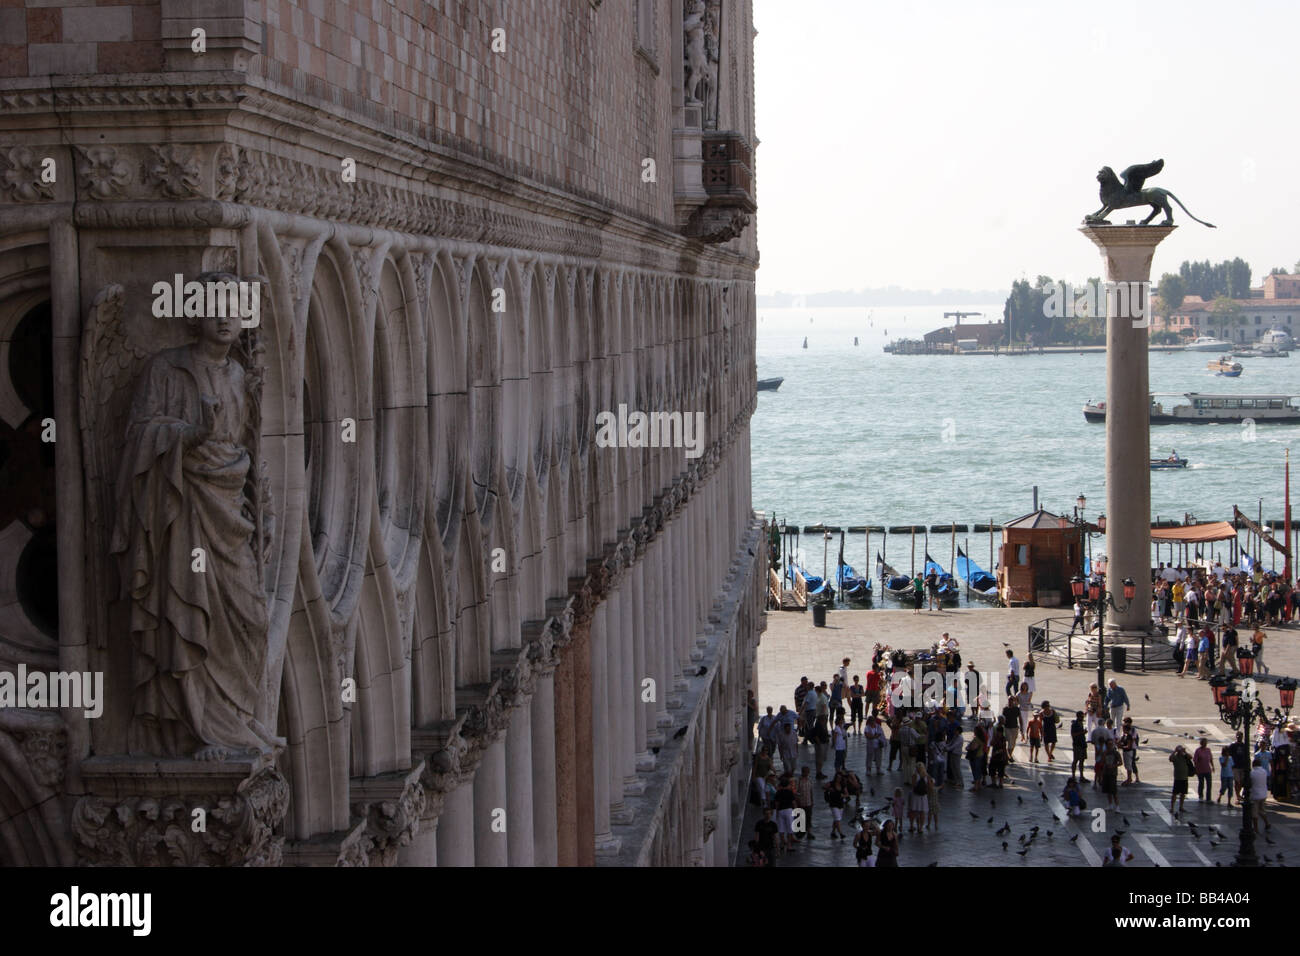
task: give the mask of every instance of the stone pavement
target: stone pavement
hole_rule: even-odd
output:
[[[1071,757],[1068,726],[1097,672],[1038,664],[1034,702],[1050,700],[1063,717],[1056,762],[1028,765],[1028,747],[1018,744],[1006,789],[971,793],[968,765],[963,761],[965,792],[946,786],[941,797],[941,830],[910,836],[902,826],[901,865],[1097,866],[1113,832],[1123,831],[1123,846],[1135,855],[1129,866],[1229,866],[1236,852],[1240,810],[1196,801],[1194,777],[1185,813],[1177,820],[1168,813],[1173,769],[1167,758],[1178,742],[1193,750],[1203,734],[1215,751],[1233,738],[1231,729],[1220,721],[1206,682],[1168,672],[1114,674],[1134,704],[1131,714],[1142,735],[1138,767],[1143,783],[1119,788],[1119,809],[1094,822],[1092,811],[1106,802],[1090,782],[1082,789],[1089,806],[1083,817],[1068,821],[1060,800]],[[914,615],[907,609],[832,613],[825,628],[813,628],[810,614],[771,612],[758,654],[760,714],[768,705],[793,707],[793,690],[804,673],[813,681],[829,680],[844,656],[852,659],[848,674],[862,674],[876,641],[907,650],[931,645],[945,630],[960,641],[963,665],[974,660],[979,671],[997,671],[999,694],[1005,679],[1005,643],[1025,661],[1028,627],[1050,613],[1040,608],[998,609],[966,608]],[[829,840],[830,814],[819,796],[811,817],[815,841],[804,841],[777,866],[853,866],[852,824],[843,824],[848,840]],[[1284,866],[1300,859],[1300,808],[1271,800],[1265,806],[1274,829],[1257,843],[1257,852]],[[850,736],[847,763],[875,793],[863,792],[863,808],[880,810],[903,782],[899,771],[865,777],[865,748],[860,737]],[[1269,628],[1266,659],[1274,676],[1300,675],[1300,627]],[[759,814],[751,803],[742,832],[741,860]],[[1021,857],[1019,837],[1036,825],[1041,828],[1028,853]],[[1260,697],[1270,710],[1278,704],[1277,691],[1261,682]],[[801,746],[800,763],[812,763],[812,747]],[[1005,838],[994,833],[1006,823],[1012,830]],[[969,740],[971,723],[966,721],[965,739]]]

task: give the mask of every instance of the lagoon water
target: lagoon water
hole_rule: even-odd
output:
[[[1105,396],[1105,354],[1001,356],[896,356],[882,352],[883,344],[950,324],[943,311],[983,312],[992,321],[1001,317],[1001,305],[815,309],[758,309],[757,377],[785,377],[778,392],[760,392],[752,424],[753,506],[797,525],[1000,524],[1031,511],[1033,485],[1044,508],[1068,516],[1080,492],[1088,497],[1087,515],[1094,520],[1104,509],[1104,426],[1084,421],[1082,404]],[[1153,516],[1228,521],[1234,504],[1253,517],[1262,498],[1265,519],[1283,517],[1284,448],[1300,445],[1300,425],[1259,425],[1252,438],[1240,424],[1152,426],[1152,457],[1166,457],[1172,448],[1191,462],[1187,469],[1151,472]],[[1238,379],[1216,376],[1204,366],[1217,355],[1189,352],[1155,353],[1149,359],[1152,392],[1300,393],[1300,353],[1285,359],[1240,359],[1245,369]],[[902,571],[910,570],[911,538],[890,534],[887,555]],[[848,536],[848,561],[866,574],[863,536]],[[973,557],[988,569],[988,534],[968,536]],[[949,535],[936,535],[930,541],[935,558],[949,565]],[[820,574],[823,545],[804,536],[809,564]],[[873,534],[872,552],[884,542]]]

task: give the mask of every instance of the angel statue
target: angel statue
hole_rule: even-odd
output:
[[[284,743],[255,717],[263,687],[268,625],[263,563],[269,536],[269,496],[259,460],[261,369],[256,330],[241,331],[239,318],[206,315],[186,319],[193,343],[160,351],[150,359],[128,346],[121,324],[121,287],[112,286],[99,298],[83,352],[83,364],[97,350],[137,356],[133,399],[114,415],[112,382],[95,382],[106,403],[107,426],[96,429],[121,457],[113,496],[104,502],[116,510],[107,552],[118,558],[132,644],[133,718],[128,735],[129,752],[209,760],[270,752]],[[239,281],[228,273],[205,273],[199,282]],[[100,438],[98,468],[109,461]],[[117,368],[132,366],[130,359],[118,358]]]

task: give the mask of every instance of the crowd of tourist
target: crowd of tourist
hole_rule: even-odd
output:
[[[823,822],[829,817],[828,839],[852,840],[859,866],[897,866],[904,836],[939,831],[943,792],[1005,787],[1011,763],[1064,764],[1065,755],[1056,753],[1060,736],[1069,734],[1069,778],[1060,796],[1071,816],[1080,816],[1089,804],[1083,793],[1090,783],[1098,805],[1119,810],[1122,789],[1141,783],[1142,740],[1129,713],[1133,704],[1117,679],[1090,686],[1078,710],[1062,713],[1048,700],[1035,701],[1035,659],[1030,653],[1023,662],[1007,647],[1005,704],[995,713],[972,662],[966,662],[971,697],[929,702],[926,706],[899,706],[913,703],[909,657],[879,643],[863,673],[853,673],[849,657],[827,681],[800,680],[789,704],[769,705],[757,721],[751,800],[763,808],[750,848],[753,865],[773,865],[777,857],[819,838]],[[1169,811],[1181,815],[1194,777],[1200,802],[1254,801],[1255,819],[1269,826],[1262,807],[1270,792],[1280,800],[1286,797],[1291,740],[1281,720],[1256,728],[1254,745],[1241,734],[1216,755],[1203,737],[1192,753],[1179,744],[1168,757],[1174,772]],[[925,664],[946,673],[963,673],[959,643],[945,632]],[[1212,644],[1206,666],[1232,669],[1236,659],[1220,645],[1217,659]],[[849,739],[861,740],[862,764],[848,767]],[[1122,866],[1127,854],[1113,845],[1103,863]],[[1215,765],[1221,781],[1217,796],[1212,793]]]

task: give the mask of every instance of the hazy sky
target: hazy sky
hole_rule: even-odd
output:
[[[1163,157],[1167,166],[1148,185],[1169,189],[1214,230],[1198,225],[1173,206],[1178,230],[1157,249],[1154,278],[1186,259],[1245,258],[1253,267],[1255,282],[1273,266],[1293,267],[1300,252],[1300,5],[1288,0],[1219,2],[937,2],[858,0],[755,0],[758,229],[761,257],[758,291],[817,291],[895,285],[914,288],[1004,288],[1024,274],[1079,280],[1102,273],[1099,254],[1076,226],[1100,205],[1095,172]],[[1144,207],[1111,216],[1112,223],[1148,214]]]

